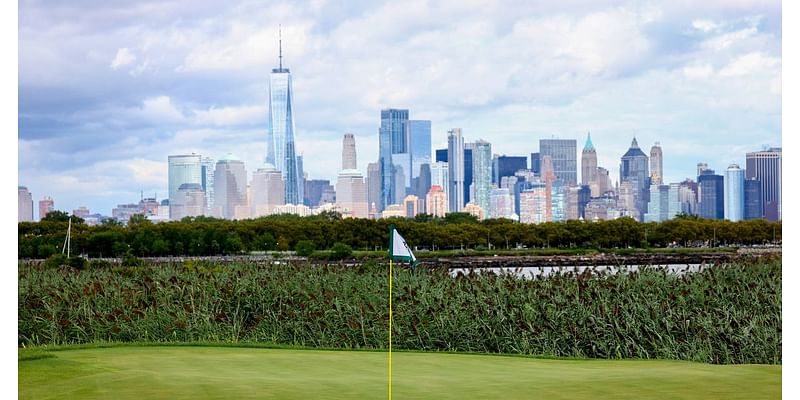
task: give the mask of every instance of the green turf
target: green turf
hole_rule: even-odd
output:
[[[51,356],[19,361],[19,399],[104,398],[123,399],[174,398],[212,398],[227,399],[248,398],[313,399],[387,398],[387,354],[378,352],[301,350],[225,347],[150,346],[144,347],[124,346],[47,352]],[[667,361],[550,360],[516,357],[406,352],[394,354],[394,399],[432,399],[499,398],[592,399],[601,398],[628,399],[772,399],[781,397],[781,365],[715,365]]]

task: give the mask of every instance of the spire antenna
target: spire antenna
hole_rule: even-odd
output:
[[[283,70],[282,69],[282,41],[281,30],[281,26],[279,23],[279,69]]]

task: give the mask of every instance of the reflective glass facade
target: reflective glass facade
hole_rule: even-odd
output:
[[[281,171],[285,184],[285,204],[300,204],[302,199],[300,186],[302,182],[300,178],[297,163],[294,134],[295,128],[293,116],[293,95],[290,70],[286,68],[273,69],[270,76],[269,117],[266,162],[275,166]]]

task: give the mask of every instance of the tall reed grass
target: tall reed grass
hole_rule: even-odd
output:
[[[765,261],[709,267],[700,272],[678,275],[648,268],[636,272],[604,275],[588,272],[581,274],[557,274],[544,279],[521,279],[510,275],[474,274],[451,276],[446,270],[394,269],[394,348],[403,349],[505,353],[545,356],[605,358],[664,358],[716,363],[781,363],[781,258]],[[47,268],[19,263],[18,344],[27,346],[115,341],[120,342],[261,342],[318,347],[383,349],[387,346],[388,290],[386,265],[367,264],[359,267],[291,265],[218,265],[193,262],[166,266],[123,267],[81,270]]]

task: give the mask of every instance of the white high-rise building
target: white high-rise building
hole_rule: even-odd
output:
[[[724,176],[724,218],[731,221],[739,221],[743,220],[744,208],[744,181],[745,171],[740,168],[737,164],[731,164],[727,169]]]
[[[367,202],[367,190],[363,176],[360,171],[353,169],[344,169],[339,173],[336,188],[336,204],[346,211],[349,211],[350,215],[355,218],[369,218],[369,208]]]
[[[342,165],[343,170],[353,169],[357,169],[356,149],[354,135],[351,133],[346,133],[343,138]]]
[[[447,198],[449,203],[448,189],[449,185],[449,168],[447,162],[436,162],[430,165],[431,175],[431,186],[438,185]]]
[[[448,131],[448,165],[449,169],[448,173],[449,183],[448,187],[449,203],[449,209],[453,212],[459,212],[463,209],[464,203],[464,141],[461,128],[454,128]]]
[[[178,190],[180,186],[187,183],[203,185],[201,162],[201,156],[197,154],[191,154],[189,155],[172,155],[168,156],[168,174],[169,196],[169,203],[172,204],[177,201]],[[175,221],[176,217],[171,209],[169,218]]]
[[[201,185],[206,197],[206,210],[204,211],[204,215],[212,215],[211,211],[214,207],[214,174],[216,161],[210,157],[201,157]]]
[[[663,182],[663,159],[662,150],[660,146],[660,142],[655,142],[650,151],[650,163],[651,181],[651,185],[661,185]]]
[[[33,204],[32,195],[25,186],[18,186],[18,222],[29,221],[33,221]]]

